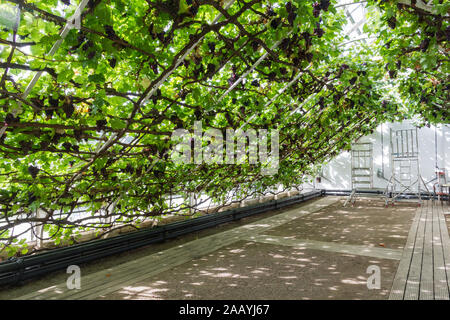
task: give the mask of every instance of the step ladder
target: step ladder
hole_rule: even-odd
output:
[[[373,144],[369,142],[360,142],[352,144],[351,153],[351,192],[344,204],[345,207],[349,203],[354,204],[359,196],[368,196],[367,191],[383,191],[373,189]]]

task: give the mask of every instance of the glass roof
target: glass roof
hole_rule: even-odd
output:
[[[348,36],[348,40],[344,43],[346,46],[360,42],[369,43],[368,37],[363,30],[364,24],[366,23],[367,19],[366,20],[367,14],[366,1],[357,2],[353,2],[350,0],[338,0],[337,3],[336,8],[343,10],[348,22],[344,29],[344,33]]]

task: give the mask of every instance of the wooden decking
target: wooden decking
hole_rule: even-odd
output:
[[[430,200],[425,202],[417,211],[415,218],[410,230],[407,241],[393,284],[389,299],[396,300],[449,300],[450,294],[450,240],[444,214],[448,212],[449,206],[440,202]]]

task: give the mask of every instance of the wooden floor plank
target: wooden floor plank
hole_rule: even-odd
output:
[[[433,205],[432,201],[427,201],[427,206],[425,218],[425,226],[424,241],[422,262],[420,284],[420,291],[419,300],[434,300],[434,288],[433,265],[433,224],[432,225],[433,217]]]
[[[424,239],[426,216],[426,206],[429,204],[425,201],[422,206],[421,215],[419,222],[411,263],[407,279],[405,292],[404,296],[404,300],[418,300],[419,298],[420,283],[421,277],[423,251]]]
[[[443,209],[442,207],[444,215],[446,215],[450,214],[450,205],[449,201],[443,201],[442,203]]]
[[[326,197],[304,206],[294,208],[276,216],[263,219],[254,223],[246,225],[187,243],[155,254],[125,263],[119,266],[100,271],[81,278],[82,286],[81,290],[68,290],[65,283],[53,287],[43,292],[35,292],[21,297],[18,299],[92,299],[101,295],[116,291],[125,286],[133,284],[196,258],[215,251],[225,246],[238,241],[250,233],[255,234],[281,225],[307,214],[315,212],[336,202],[339,199],[335,197]],[[107,273],[111,276],[106,277]]]
[[[444,262],[446,271],[447,279],[447,286],[450,293],[450,240],[447,225],[444,214],[444,207],[440,206],[437,211],[438,213],[442,245]]]
[[[439,217],[440,203],[435,201],[435,205],[433,208],[433,264],[434,286],[434,299],[439,300],[449,300],[449,290],[447,284],[447,278],[445,268],[444,260],[444,256],[441,237]]]
[[[419,207],[416,211],[416,214],[410,229],[400,262],[396,272],[391,290],[389,297],[390,300],[403,300],[406,284],[415,244],[419,223],[423,209],[423,207]]]
[[[445,206],[442,206],[440,202],[428,200],[424,202],[417,219],[412,225],[404,251],[393,284],[389,299],[422,300],[436,299],[443,300],[449,300],[450,294],[450,241],[444,215]]]

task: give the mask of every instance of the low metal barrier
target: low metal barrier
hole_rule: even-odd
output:
[[[299,203],[324,195],[324,191],[313,191],[278,200],[273,200],[249,206],[237,208],[188,220],[169,224],[149,229],[136,231],[106,239],[93,240],[85,243],[78,244],[63,248],[53,249],[47,252],[11,259],[0,263],[0,285],[15,284],[21,281],[33,278],[58,270],[64,269],[71,265],[84,263],[151,244],[160,242],[193,232],[216,226],[224,223],[238,220],[242,218]]]

